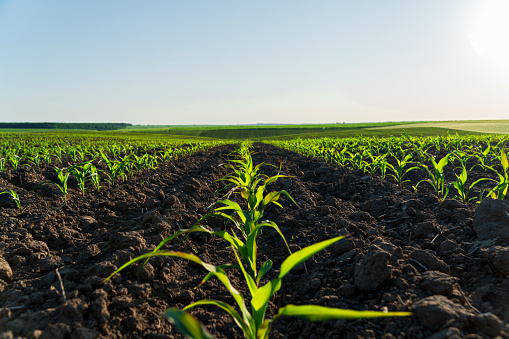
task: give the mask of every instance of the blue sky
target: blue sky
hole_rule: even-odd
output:
[[[229,1],[128,1],[0,0],[0,121],[125,122],[140,124],[205,124],[306,123],[421,120],[494,119],[508,118],[509,108],[509,6],[502,1],[461,0],[397,1],[265,1],[251,2]]]

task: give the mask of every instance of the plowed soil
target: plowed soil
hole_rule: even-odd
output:
[[[273,324],[272,338],[504,338],[508,338],[509,306],[509,269],[504,263],[507,246],[505,240],[481,238],[472,227],[478,204],[465,205],[455,200],[440,201],[424,184],[417,194],[409,186],[399,187],[393,182],[353,171],[268,145],[256,144],[255,163],[264,162],[281,165],[281,173],[292,177],[280,179],[268,188],[288,191],[298,205],[283,197],[280,201],[284,208],[269,207],[264,215],[278,224],[293,251],[337,235],[352,234],[294,269],[283,281],[283,286],[272,301],[268,311],[269,318],[286,304],[312,304],[360,310],[414,311],[413,317],[346,321],[342,320],[315,322],[294,318],[281,318]],[[104,186],[99,192],[90,189],[83,197],[73,182],[65,204],[54,185],[35,186],[43,180],[55,180],[53,166],[25,167],[0,173],[0,192],[12,187],[20,194],[23,207],[30,205],[24,212],[18,211],[7,193],[0,197],[0,338],[22,337],[31,338],[183,338],[174,326],[161,316],[170,305],[182,308],[193,301],[208,298],[234,303],[226,290],[215,278],[196,288],[206,273],[201,267],[181,259],[154,258],[144,267],[133,265],[105,283],[104,278],[130,259],[152,250],[163,239],[180,229],[191,227],[223,193],[216,193],[225,183],[217,180],[229,172],[223,165],[235,146],[222,146],[165,164],[156,170],[142,172],[126,181]],[[184,242],[175,241],[165,248],[196,253],[204,260],[216,265],[235,262],[234,256],[224,240],[199,233]],[[225,313],[213,307],[202,307],[191,311],[217,338],[242,338],[242,332]],[[273,259],[274,266],[265,279],[274,278],[288,251],[275,231],[265,230],[259,238],[259,261]],[[228,270],[232,283],[247,295],[238,271]],[[227,227],[221,218],[210,218],[203,224],[215,229]],[[277,174],[279,167],[265,166],[263,172],[269,175]]]

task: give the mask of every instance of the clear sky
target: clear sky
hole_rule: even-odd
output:
[[[509,119],[509,1],[453,0],[290,1],[154,0],[93,0],[79,1],[57,0],[0,0],[0,121],[119,122],[138,124],[215,124],[355,122],[376,121],[480,119]]]

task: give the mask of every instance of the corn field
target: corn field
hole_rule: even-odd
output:
[[[41,338],[272,338],[356,338],[360,337],[413,338],[468,336],[484,338],[508,336],[509,298],[506,261],[509,252],[504,234],[488,230],[482,221],[503,222],[508,184],[507,136],[470,136],[414,137],[297,139],[235,144],[215,140],[167,139],[150,135],[100,135],[91,133],[0,134],[0,337]]]

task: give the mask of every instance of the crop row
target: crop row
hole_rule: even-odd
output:
[[[464,203],[474,200],[480,201],[485,197],[504,199],[509,185],[508,171],[509,167],[505,146],[508,140],[508,136],[463,136],[453,135],[433,137],[411,137],[407,135],[400,137],[376,138],[362,137],[341,139],[337,138],[305,139],[297,139],[286,141],[271,141],[267,143],[311,157],[319,158],[355,170],[359,170],[371,176],[378,175],[385,179],[393,180],[398,186],[411,185],[415,191],[425,182],[443,200],[450,194]],[[419,179],[412,181],[409,177],[416,172]],[[475,172],[475,178],[471,179],[469,174]]]
[[[40,182],[32,190],[42,185],[48,184],[56,186],[61,193],[62,200],[66,200],[69,190],[70,178],[74,179],[80,192],[83,196],[89,189],[100,190],[104,182],[114,185],[117,181],[124,181],[144,170],[152,170],[157,168],[160,164],[223,144],[223,141],[190,142],[183,140],[160,141],[156,142],[145,138],[127,138],[121,141],[113,139],[81,136],[77,135],[25,134],[6,134],[0,136],[0,172],[8,171],[15,173],[20,167],[33,167],[52,166],[55,172],[54,179]],[[13,188],[0,192],[0,194],[9,194],[19,210],[23,210],[18,192]]]
[[[213,337],[199,321],[185,310],[204,305],[213,305],[228,313],[242,331],[246,339],[268,339],[273,321],[284,316],[293,316],[315,321],[334,319],[354,319],[399,316],[409,316],[410,312],[391,312],[359,311],[326,307],[317,305],[287,305],[279,309],[271,320],[266,317],[267,308],[272,297],[280,290],[283,278],[296,266],[304,262],[315,254],[344,238],[344,235],[314,244],[292,253],[284,236],[276,223],[267,219],[264,213],[267,206],[274,204],[282,208],[279,198],[283,195],[295,202],[285,190],[267,192],[268,185],[285,176],[278,174],[270,177],[260,172],[263,166],[273,166],[266,163],[254,165],[248,143],[244,143],[235,153],[227,166],[232,171],[221,180],[228,182],[224,189],[227,193],[210,207],[217,206],[208,214],[204,216],[190,229],[180,230],[164,240],[151,252],[130,260],[111,275],[107,280],[135,262],[161,256],[182,258],[202,266],[207,273],[200,286],[213,277],[217,278],[230,293],[234,306],[220,300],[212,299],[201,300],[188,305],[182,310],[171,307],[163,314],[187,337],[198,339]],[[196,255],[178,251],[169,251],[162,249],[164,245],[181,235],[188,235],[193,232],[204,232],[222,239],[229,243],[235,258],[235,263],[223,263],[218,266],[205,262]],[[262,235],[262,228],[274,229],[281,238],[290,255],[282,262],[277,278],[262,284],[263,278],[272,267],[273,262],[269,259],[260,265],[257,260],[258,256],[257,238]],[[249,294],[249,298],[244,298],[243,294],[232,284],[225,269],[240,270]],[[229,230],[217,231],[209,229],[199,223],[212,216],[223,217],[231,227]],[[235,194],[239,195],[240,199],[230,199]]]

